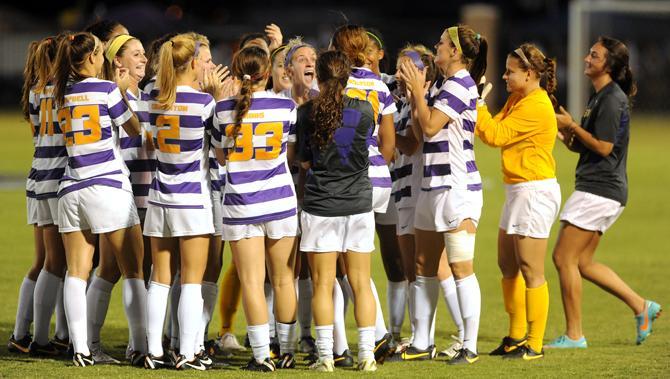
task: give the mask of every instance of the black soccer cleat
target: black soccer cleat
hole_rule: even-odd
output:
[[[276,371],[276,367],[273,361],[269,357],[260,362],[256,360],[253,356],[250,361],[246,365],[241,368],[243,370],[259,372],[272,372]]]

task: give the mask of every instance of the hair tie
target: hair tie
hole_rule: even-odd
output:
[[[479,41],[480,39],[481,41],[481,36],[478,32],[475,36],[475,39]]]
[[[247,74],[244,74],[242,78],[244,80],[251,80],[251,76]]]

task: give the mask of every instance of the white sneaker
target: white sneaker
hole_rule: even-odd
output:
[[[334,360],[331,358],[320,358],[308,368],[312,370],[319,372],[333,372],[334,370]]]
[[[95,364],[118,364],[121,362],[120,361],[112,357],[103,351],[101,346],[97,346],[91,350],[91,355]]]
[[[457,355],[459,351],[463,348],[463,344],[458,337],[452,335],[451,338],[456,342],[453,342],[451,346],[444,350],[439,353],[439,355],[449,357],[447,358],[451,359]]]
[[[225,333],[224,335],[217,338],[216,343],[220,351],[225,355],[231,355],[238,352],[242,352],[247,351],[245,347],[239,344],[234,334],[230,333]]]
[[[357,367],[359,371],[369,372],[373,372],[377,370],[377,366],[374,357],[372,357],[367,359],[360,361]]]

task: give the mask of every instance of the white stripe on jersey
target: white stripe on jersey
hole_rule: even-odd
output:
[[[68,156],[68,163],[59,187],[59,196],[93,185],[106,185],[131,191],[127,168],[121,156],[118,141],[118,129],[134,115],[123,100],[120,90],[114,82],[92,78],[88,78],[78,82],[68,84],[63,106],[59,109],[57,120],[64,133]]]
[[[215,103],[211,95],[196,90],[187,86],[176,86],[176,101],[170,109],[164,111],[156,100],[159,91],[156,87],[150,93],[148,103],[150,128],[156,148],[156,168],[149,195],[149,203],[158,206],[174,208],[211,208],[211,193],[209,175],[209,152],[212,121]]]
[[[216,108],[215,126],[221,135],[222,140],[216,143],[225,150],[227,158],[226,163],[226,174],[222,212],[224,225],[255,224],[287,218],[296,214],[297,205],[294,187],[287,160],[287,144],[295,142],[296,105],[292,100],[269,91],[253,92],[249,110],[242,121],[242,125],[234,150],[233,145],[232,131],[235,121],[235,98],[230,98],[218,102]]]
[[[461,69],[451,77],[436,81],[429,94],[429,105],[447,115],[451,120],[437,134],[429,138],[424,135],[423,152],[423,171],[422,190],[427,191],[447,188],[475,190],[481,190],[481,179],[475,163],[474,144],[474,130],[477,117],[476,104],[478,94],[476,85],[467,70]]]

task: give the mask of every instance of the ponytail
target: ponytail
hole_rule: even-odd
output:
[[[159,93],[156,99],[162,109],[168,109],[173,105],[176,100],[176,75],[173,58],[173,50],[174,42],[171,40],[164,43],[161,47],[159,53],[157,78],[156,82],[159,89]]]
[[[102,49],[101,44],[97,43],[97,38],[88,32],[79,32],[81,33],[72,34],[65,36],[60,43],[57,51],[52,75],[54,84],[54,97],[57,107],[61,107],[64,103],[67,84],[69,80],[78,81],[85,79],[78,71],[88,56],[98,48]]]
[[[469,72],[475,83],[479,83],[480,79],[485,73],[487,66],[487,61],[488,43],[486,38],[467,26],[459,25],[458,28],[458,37],[462,53],[462,60],[466,65]]]
[[[367,56],[370,51],[372,42],[367,32],[363,27],[355,25],[343,25],[336,30],[332,38],[331,44],[334,49],[344,53],[355,67],[361,67],[365,65],[367,60]]]
[[[243,118],[248,112],[250,108],[251,103],[252,87],[252,81],[249,75],[244,75],[241,84],[239,99],[237,101],[235,105],[235,123],[232,132],[232,137],[234,142],[234,146],[236,146],[237,139],[239,135]]]
[[[251,104],[251,98],[253,90],[253,86],[266,80],[271,68],[270,58],[266,50],[254,45],[251,45],[238,51],[233,58],[231,69],[232,75],[241,81],[241,85],[240,92],[235,105],[235,123],[231,134],[235,147],[239,135],[243,118],[249,111]]]
[[[25,120],[30,120],[30,93],[36,82],[35,57],[39,42],[37,41],[33,41],[29,44],[26,56],[26,62],[23,73],[24,83],[23,82],[21,101],[22,112]]]
[[[53,62],[55,58],[57,47],[56,40],[52,37],[48,37],[40,42],[35,53],[35,59],[34,64],[36,71],[36,77],[35,92],[39,93],[42,92],[52,79],[51,75],[53,67]]]
[[[558,102],[554,94],[557,88],[556,69],[556,60],[554,59],[545,57],[543,61],[544,65],[544,71],[540,75],[540,86],[545,90],[551,101],[554,108],[557,108]]]
[[[629,61],[629,51],[625,44],[618,40],[607,36],[600,36],[597,43],[601,43],[607,50],[606,65],[609,68],[611,77],[627,95],[630,102],[637,92],[637,86],[630,68]]]
[[[335,131],[339,128],[342,123],[344,92],[350,73],[351,64],[347,57],[344,53],[337,51],[329,51],[320,55],[316,63],[316,73],[320,89],[319,95],[313,101],[313,105],[311,117],[315,125],[315,129],[312,138],[313,143],[322,150],[331,142]]]

